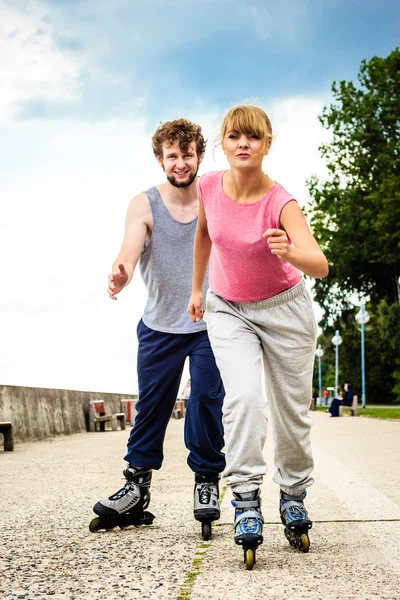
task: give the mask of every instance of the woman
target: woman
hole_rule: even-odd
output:
[[[262,164],[271,147],[272,127],[269,119],[262,109],[250,106],[239,106],[230,110],[224,118],[219,139],[230,166],[228,171],[206,173],[199,181],[200,210],[194,249],[194,274],[188,311],[193,321],[199,321],[204,315],[202,285],[210,256],[210,288],[207,294],[206,315],[209,336],[226,391],[223,410],[225,435],[226,467],[225,476],[232,489],[235,509],[235,542],[243,546],[247,567],[252,568],[255,558],[255,548],[263,542],[260,488],[267,467],[262,453],[266,438],[267,410],[260,377],[264,372],[275,450],[275,469],[273,478],[281,490],[280,510],[286,537],[296,547],[308,552],[309,542],[307,531],[312,526],[303,503],[307,488],[313,481],[310,475],[313,465],[309,435],[312,420],[308,417],[317,329],[310,299],[305,288],[302,272],[312,277],[322,277],[328,274],[327,261],[310,231],[301,209],[291,194],[262,171]]]
[[[327,412],[329,412],[332,417],[339,417],[339,406],[341,405],[348,406],[352,406],[354,395],[352,388],[352,384],[346,383],[344,386],[344,392],[343,396],[339,398],[337,397],[333,399],[329,408]]]

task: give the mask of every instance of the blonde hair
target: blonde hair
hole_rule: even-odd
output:
[[[261,151],[263,153],[270,149],[272,141],[272,125],[268,116],[261,108],[249,105],[239,105],[230,109],[224,118],[219,135],[216,140],[216,145],[222,145],[225,136],[227,132],[232,130],[247,134],[256,135],[264,142]]]

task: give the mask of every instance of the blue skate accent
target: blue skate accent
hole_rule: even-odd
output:
[[[257,545],[261,544],[263,540],[262,533],[264,521],[261,510],[261,500],[258,489],[254,492],[239,494],[235,494],[236,498],[230,502],[235,508],[235,521],[233,526],[234,532],[234,538],[235,542],[244,546]],[[253,498],[246,499],[245,496],[253,496]],[[254,498],[254,494],[258,495]]]
[[[308,517],[308,514],[303,501],[306,496],[306,491],[300,496],[293,496],[281,492],[280,505],[280,512],[282,523],[286,526],[294,525],[311,527],[311,522]]]
[[[284,532],[286,538],[292,547],[305,553],[309,552],[310,544],[308,533],[312,526],[312,523],[309,518],[303,502],[307,492],[304,492],[299,496],[292,496],[281,491],[280,504],[280,514],[282,523],[285,527]]]
[[[247,511],[240,513],[236,516],[237,513],[235,511],[235,521],[234,525],[235,533],[235,537],[245,534],[249,534],[262,535],[262,527],[264,520],[262,516],[261,512],[255,511]]]

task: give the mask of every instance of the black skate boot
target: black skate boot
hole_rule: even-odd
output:
[[[280,512],[281,520],[285,528],[284,534],[291,546],[305,553],[309,552],[310,543],[308,531],[312,527],[312,523],[309,519],[303,501],[306,496],[306,492],[298,496],[292,496],[281,491],[280,496]]]
[[[220,519],[220,508],[218,500],[219,496],[219,486],[218,488],[219,475],[205,474],[195,473],[194,498],[194,518],[202,523],[202,535],[204,540],[210,540],[212,535],[211,526],[212,521]]]
[[[256,550],[263,542],[263,537],[262,532],[264,519],[261,512],[261,505],[260,488],[250,492],[238,493],[233,492],[234,499],[231,504],[235,507],[234,538],[235,543],[243,547],[244,555],[244,560],[247,570],[251,570],[256,562]]]
[[[138,527],[142,525],[151,525],[155,517],[150,512],[143,510],[148,507],[150,500],[150,492],[149,490],[153,471],[144,469],[137,469],[129,465],[123,472],[126,479],[124,487],[110,497],[97,502],[92,510],[99,516],[92,520],[89,526],[90,532],[97,532],[102,529],[109,530],[118,526],[122,529],[131,525]]]

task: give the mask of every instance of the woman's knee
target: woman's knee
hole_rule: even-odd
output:
[[[224,416],[234,411],[239,412],[260,412],[266,411],[266,400],[261,389],[248,387],[250,388],[241,391],[227,392],[224,401],[223,408]]]

